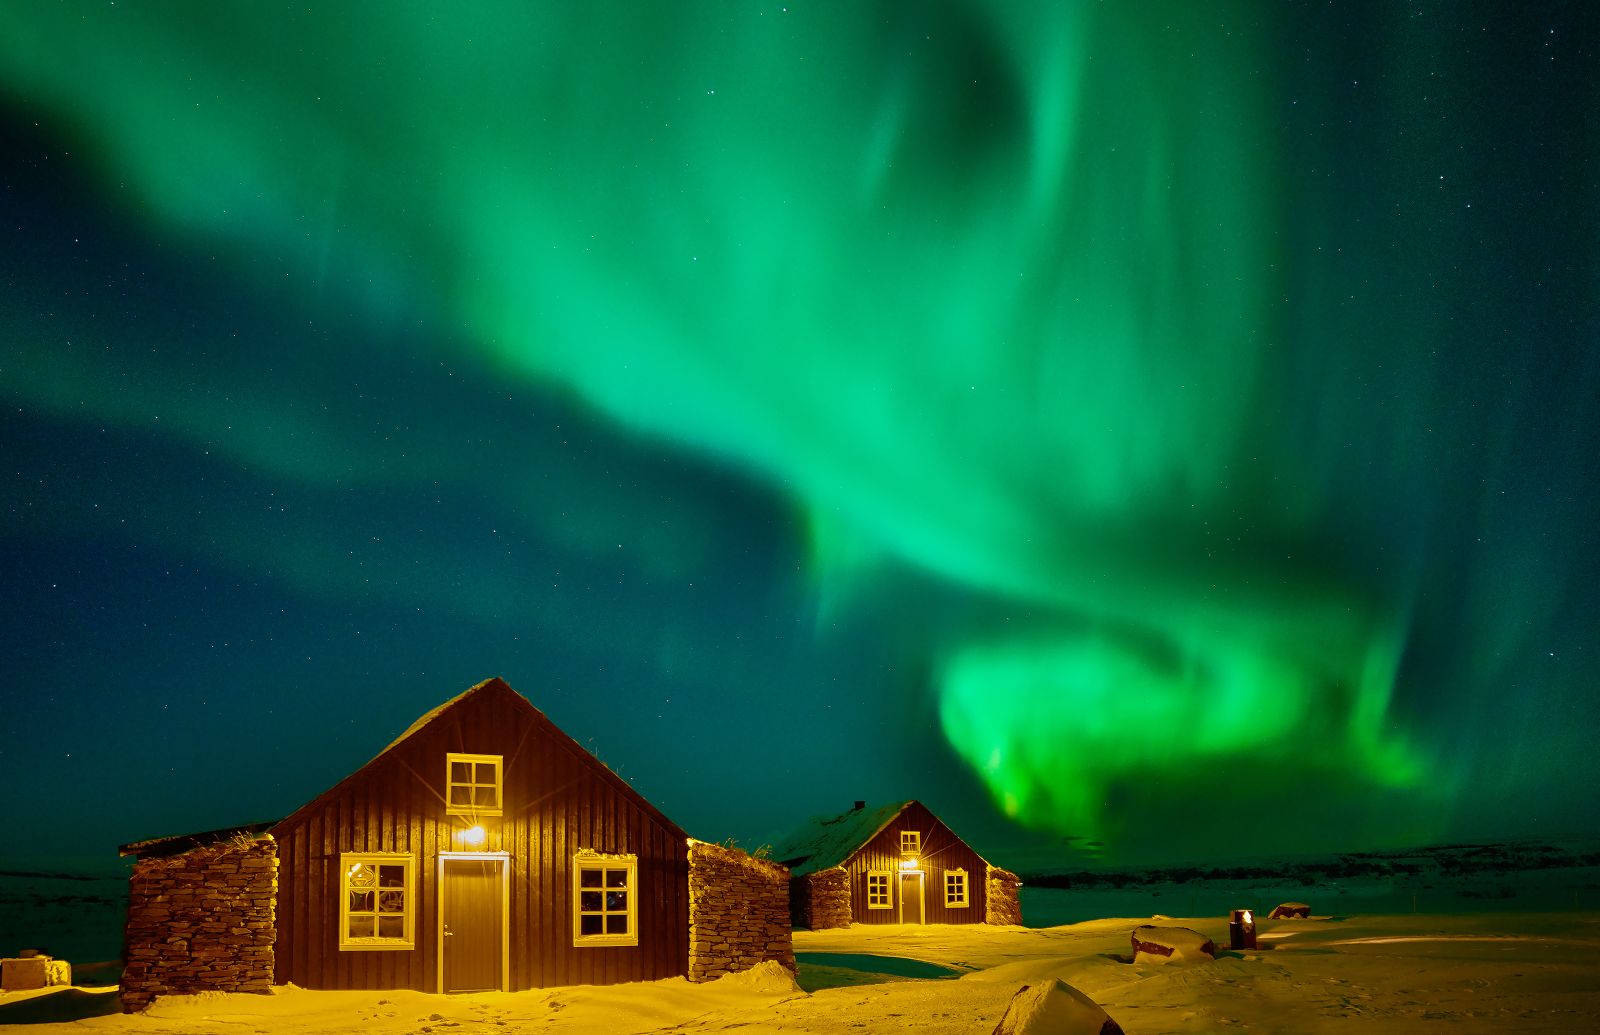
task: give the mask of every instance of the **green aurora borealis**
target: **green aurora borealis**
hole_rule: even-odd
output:
[[[375,613],[436,603],[516,636],[638,656],[663,679],[724,687],[699,707],[774,715],[848,776],[851,751],[893,742],[857,779],[948,811],[1004,833],[1104,840],[1113,854],[1367,845],[1556,822],[1600,785],[1580,731],[1594,721],[1596,456],[1596,135],[1577,115],[1598,103],[1591,26],[1529,13],[1480,40],[1491,5],[1424,4],[1335,13],[1301,4],[516,4],[12,4],[0,9],[0,82],[14,121],[57,141],[130,255],[154,256],[136,286],[91,296],[70,249],[21,240],[5,259],[3,397],[41,472],[62,470],[29,427],[104,428],[172,459],[163,487],[98,473],[55,486],[19,461],[12,505],[11,540],[125,541]],[[312,520],[263,536],[241,499],[189,506],[191,461],[304,500],[360,497],[347,525]],[[512,516],[525,547],[503,554],[409,516],[441,491]],[[726,609],[779,628],[730,675],[695,644]],[[768,829],[754,802],[723,815],[670,786],[667,812],[757,837]],[[488,667],[421,680],[442,697],[503,668],[492,636],[450,625]],[[585,459],[563,453],[567,422],[517,424],[518,407],[553,407],[607,443]],[[696,619],[687,587],[733,569],[747,587]],[[114,534],[72,514],[103,493],[133,494]],[[842,803],[789,785],[771,829]],[[597,589],[618,562],[652,587],[630,601]],[[892,771],[906,759],[960,760],[974,779]],[[616,750],[673,757],[678,726]],[[346,560],[386,536],[408,567]],[[798,695],[840,710],[790,715],[777,701]],[[543,708],[537,681],[502,672]],[[693,752],[714,783],[719,750]],[[494,430],[457,438],[465,414]]]

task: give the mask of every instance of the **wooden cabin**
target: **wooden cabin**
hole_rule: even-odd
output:
[[[275,980],[311,988],[465,991],[650,980],[686,974],[688,950],[687,834],[499,678],[481,683],[425,715],[368,764],[273,827],[280,865]]]
[[[689,840],[684,832],[499,678],[485,681],[427,713],[366,765],[274,825],[266,839],[276,842],[276,901],[271,954],[272,981],[316,989],[403,989],[450,992],[644,981],[688,974],[690,953]],[[124,855],[159,851],[160,841],[124,846]]]
[[[860,800],[847,813],[812,819],[778,844],[771,856],[791,870],[791,907],[795,925],[815,929],[863,924],[915,924],[1020,923],[1015,875],[989,864],[920,802],[912,800],[872,808]]]

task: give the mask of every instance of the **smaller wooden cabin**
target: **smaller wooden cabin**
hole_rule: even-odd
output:
[[[883,924],[1020,924],[1016,875],[992,866],[921,803],[913,800],[872,807],[860,800],[847,813],[812,819],[778,844],[771,856],[791,870],[791,914],[796,926],[817,929],[847,926],[852,923]]]

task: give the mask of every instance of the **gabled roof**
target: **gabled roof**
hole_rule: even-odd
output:
[[[439,717],[445,712],[482,689],[496,683],[508,690],[512,689],[498,677],[493,677],[473,686],[436,706],[420,716],[393,741],[384,748],[373,760],[377,759],[398,746]]]
[[[329,789],[281,820],[256,823],[193,834],[187,834],[144,840],[119,846],[119,854],[140,856],[173,854],[201,845],[228,839],[234,835],[264,833],[290,823],[334,796],[366,770],[420,731],[452,710],[483,693],[505,694],[530,713],[534,720],[556,743],[593,764],[599,776],[632,799],[673,836],[687,839],[687,834],[627,782],[557,726],[542,712],[498,677],[492,677],[447,700],[419,717],[402,734],[366,763]]]
[[[915,801],[905,801],[876,807],[863,806],[836,816],[812,818],[803,826],[781,841],[771,854],[772,858],[790,867],[793,876],[800,876],[840,865],[883,830]]]
[[[686,839],[688,835],[634,788],[553,722],[541,711],[499,677],[491,677],[442,703],[418,718],[397,738],[370,760],[334,786],[290,814],[278,825],[288,825],[334,796],[368,769],[426,727],[481,695],[502,694],[513,700],[516,706],[529,712],[536,725],[560,745],[592,764],[600,777],[629,797],[673,836]]]

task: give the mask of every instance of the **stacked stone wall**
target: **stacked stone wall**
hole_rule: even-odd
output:
[[[848,927],[853,922],[850,893],[850,875],[846,870],[837,867],[820,871],[795,879],[793,886],[793,915],[797,926],[813,930]]]
[[[246,842],[230,842],[196,848],[175,856],[139,859],[132,874],[125,938],[125,966],[121,982],[121,1005],[127,1013],[142,1010],[160,995],[219,991],[267,993],[273,979],[277,874],[276,844],[270,837]]]
[[[997,925],[1022,925],[1019,897],[1020,879],[1015,873],[990,865],[988,869],[986,885],[987,894],[986,923]]]
[[[796,971],[788,902],[789,870],[775,863],[755,858],[737,849],[691,840],[689,851],[690,932],[689,981],[704,982],[772,959],[791,971]]]

